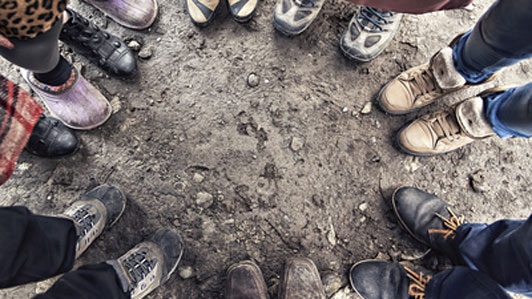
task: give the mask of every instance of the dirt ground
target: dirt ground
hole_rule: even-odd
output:
[[[448,201],[471,222],[489,222],[503,218],[524,218],[530,214],[529,200],[532,168],[528,148],[532,143],[524,139],[501,140],[493,138],[440,157],[416,159],[399,152],[393,145],[394,134],[403,124],[419,115],[475,94],[487,86],[476,87],[450,96],[416,114],[399,117],[388,116],[374,106],[368,115],[359,111],[374,98],[381,86],[403,70],[424,62],[457,34],[471,27],[492,1],[477,1],[472,8],[417,16],[405,16],[401,29],[387,50],[371,63],[359,64],[345,60],[338,48],[339,38],[356,7],[340,0],[329,0],[313,25],[301,36],[287,39],[274,31],[271,22],[274,0],[261,1],[257,15],[249,24],[237,25],[224,10],[210,27],[200,30],[189,21],[182,1],[160,0],[161,16],[151,30],[140,32],[125,29],[107,19],[96,9],[75,0],[72,6],[98,24],[125,39],[139,41],[148,59],[139,59],[140,75],[134,82],[105,77],[97,68],[64,47],[65,54],[84,68],[84,74],[115,103],[116,113],[103,127],[89,132],[79,132],[83,147],[74,157],[58,160],[38,159],[24,152],[12,179],[1,188],[0,205],[25,205],[35,212],[50,215],[59,213],[81,194],[98,185],[106,183],[121,187],[128,196],[128,206],[122,219],[94,243],[75,266],[116,258],[161,227],[176,227],[186,242],[184,258],[178,271],[169,282],[152,294],[151,298],[223,298],[225,271],[232,263],[251,258],[260,265],[273,296],[286,259],[292,256],[308,256],[315,261],[328,288],[328,295],[336,298],[355,298],[335,292],[347,285],[347,272],[352,264],[362,259],[375,258],[405,262],[434,273],[449,266],[448,261],[431,253],[419,259],[426,249],[402,231],[391,209],[390,195],[399,185],[412,185],[436,194]],[[532,62],[526,61],[504,71],[495,84],[522,84],[531,79]],[[51,280],[1,291],[0,298],[27,298],[50,287]],[[14,67],[1,60],[1,71],[17,82],[22,82]],[[247,81],[252,72],[259,77],[259,86],[250,87]]]

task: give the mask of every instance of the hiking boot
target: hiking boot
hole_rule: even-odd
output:
[[[162,229],[155,233],[151,240],[139,244],[116,260],[106,262],[111,265],[115,269],[124,293],[130,293],[131,299],[138,299],[143,298],[155,289],[166,282],[175,271],[181,259],[183,253],[184,245],[183,241],[180,236],[176,231],[169,229]]]
[[[425,295],[425,289],[432,276],[427,276],[420,272],[418,273],[406,267],[399,264],[375,260],[366,260],[356,264],[351,268],[349,277],[351,286],[358,295],[364,299],[423,299]]]
[[[396,190],[392,197],[392,203],[395,213],[403,227],[410,235],[420,242],[436,251],[445,255],[452,259],[456,263],[462,263],[461,259],[458,253],[455,237],[456,230],[465,222],[464,217],[455,213],[450,209],[449,205],[439,198],[433,195],[412,187],[401,187]]]
[[[121,25],[132,29],[141,30],[146,29],[154,23],[158,14],[158,4],[156,0],[83,0],[97,8],[116,22]]]
[[[484,100],[480,97],[474,97],[460,103],[453,108],[446,107],[434,113],[422,116],[400,130],[397,136],[397,142],[400,149],[409,154],[416,156],[432,156],[450,152],[475,141],[484,139],[495,135],[491,125],[485,117],[484,104]]]
[[[204,27],[210,24],[214,19],[215,15],[220,3],[220,0],[185,0],[185,4],[187,12],[193,23],[198,26]]]
[[[258,0],[227,0],[229,10],[232,16],[237,22],[244,23],[250,21],[256,11],[256,9],[258,4]]]
[[[227,272],[226,290],[225,297],[227,299],[267,299],[269,298],[265,281],[264,281],[261,270],[256,264],[251,261],[243,261],[230,267]]]
[[[292,36],[300,34],[307,29],[317,16],[323,5],[326,0],[278,0],[275,7],[273,21],[274,26],[278,31],[287,36]]]
[[[318,270],[313,261],[307,258],[292,258],[287,261],[284,274],[281,283],[279,293],[279,299],[326,299],[325,293]]]
[[[21,69],[21,74],[28,83],[34,92],[39,95],[52,115],[61,121],[68,127],[77,130],[89,130],[98,127],[107,121],[111,115],[112,111],[111,105],[107,100],[97,89],[81,76],[76,68],[72,65],[72,72],[70,77],[64,85],[57,86],[53,86],[45,84],[37,80],[32,72]]]
[[[79,141],[74,132],[63,124],[58,120],[54,118],[41,115],[40,118],[34,127],[26,146],[26,150],[30,153],[37,156],[48,158],[55,158],[67,156],[75,153],[79,146]]]
[[[345,56],[351,59],[363,62],[367,62],[378,56],[388,45],[392,40],[399,28],[403,14],[386,11],[382,11],[368,7],[362,6],[355,14],[352,18],[348,27],[341,38],[340,47]]]
[[[126,206],[126,197],[120,189],[107,185],[103,185],[93,189],[74,202],[68,209],[59,216],[70,219],[74,222],[78,237],[76,245],[76,259],[82,254],[104,230],[109,228],[115,224],[123,213]]]
[[[64,24],[60,36],[60,40],[91,61],[113,75],[123,77],[130,77],[136,73],[137,66],[135,56],[125,43],[115,36],[103,31],[97,26],[86,19],[73,10],[67,8],[70,17],[69,21]]]

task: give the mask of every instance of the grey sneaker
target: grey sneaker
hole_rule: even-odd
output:
[[[403,14],[386,11],[382,11],[368,7],[362,6],[354,15],[347,29],[342,36],[340,43],[340,47],[345,56],[351,59],[364,62],[370,61],[379,55],[388,45],[392,40],[399,28]]]
[[[273,21],[274,26],[278,31],[287,36],[292,36],[300,34],[307,29],[317,16],[323,5],[326,0],[279,0],[275,7]]]
[[[132,299],[138,299],[143,298],[155,289],[167,281],[176,269],[181,259],[183,252],[184,244],[181,237],[176,231],[168,229],[162,229],[155,233],[151,240],[141,243],[116,260],[106,262],[113,266],[119,278],[124,293],[130,293]]]
[[[70,219],[74,222],[78,236],[76,247],[76,259],[82,254],[104,230],[114,225],[123,213],[126,206],[126,197],[120,189],[110,186],[105,185],[94,188],[72,204],[64,213],[58,216]]]

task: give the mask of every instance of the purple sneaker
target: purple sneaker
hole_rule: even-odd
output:
[[[111,105],[103,95],[98,90],[79,74],[76,68],[72,66],[72,73],[70,78],[65,84],[58,86],[52,86],[39,82],[35,77],[33,73],[25,69],[21,69],[21,74],[31,87],[42,99],[44,103],[52,115],[63,122],[66,126],[76,130],[89,130],[98,127],[107,121],[111,115],[112,111]]]
[[[122,26],[134,29],[141,30],[145,29],[151,26],[157,17],[158,11],[158,5],[157,0],[83,0],[86,2],[94,6]]]

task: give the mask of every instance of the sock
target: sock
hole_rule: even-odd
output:
[[[48,85],[55,86],[59,86],[67,82],[70,77],[72,70],[72,68],[68,61],[61,56],[59,62],[55,68],[49,72],[45,73],[35,73],[35,78],[40,82]]]

